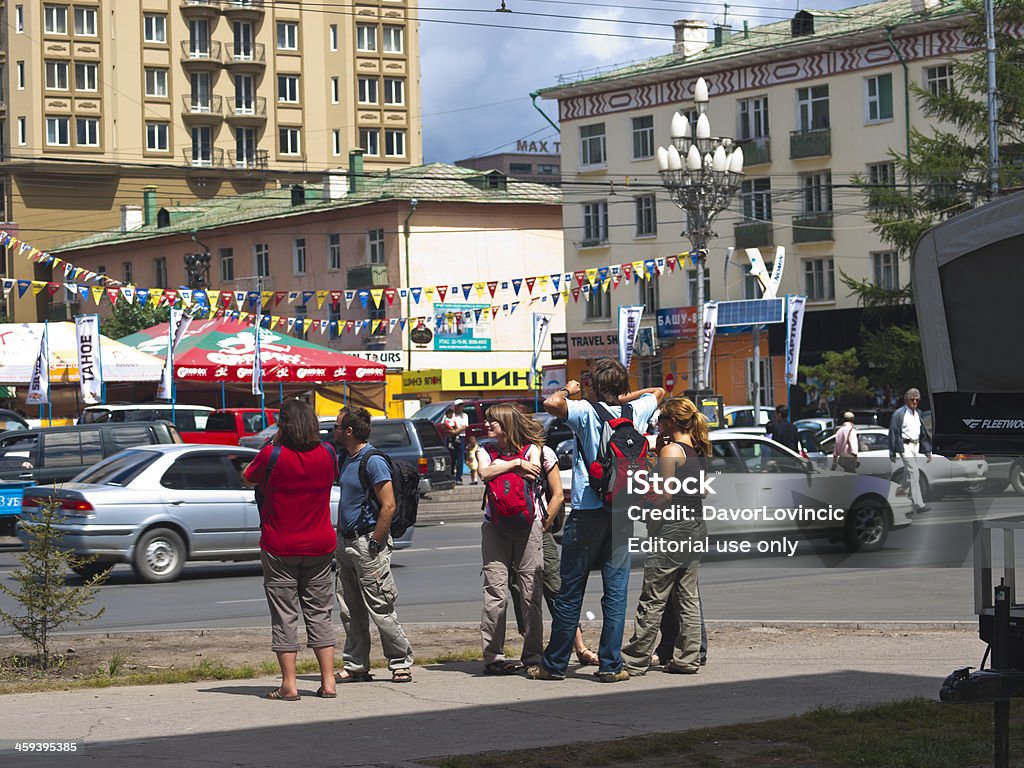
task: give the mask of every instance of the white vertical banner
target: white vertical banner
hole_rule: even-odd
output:
[[[173,358],[176,341],[176,333],[184,311],[171,308],[168,326],[167,347],[164,366],[156,395],[158,399],[173,400]]]
[[[253,395],[263,395],[263,390],[262,361],[261,348],[261,340],[260,336],[262,321],[262,316],[257,313],[254,329],[254,346],[251,391]]]
[[[41,405],[49,403],[49,369],[47,335],[45,329],[40,340],[40,344],[26,399],[26,405]]]
[[[532,317],[533,321],[533,353],[529,373],[529,384],[530,388],[536,388],[535,381],[538,360],[548,333],[550,325],[551,316],[539,313],[533,313]]]
[[[75,317],[76,341],[80,387],[83,402],[90,405],[99,403],[102,399],[102,387],[103,381],[100,348],[99,317],[96,313],[88,315],[79,315]]]
[[[717,319],[718,303],[714,301],[708,302],[704,305],[704,322],[703,337],[704,351],[703,369],[705,373],[705,380],[704,385],[708,387],[711,377],[712,347],[717,325]]]
[[[791,385],[797,384],[800,347],[802,334],[802,325],[806,300],[806,296],[787,296],[786,353],[786,382]]]
[[[618,332],[618,360],[628,369],[631,361],[645,305],[623,305],[619,307]]]

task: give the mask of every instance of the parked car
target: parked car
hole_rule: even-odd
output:
[[[959,491],[971,494],[981,493],[986,486],[987,463],[983,457],[962,454],[950,459],[935,453],[930,462],[923,460],[919,463],[921,492],[924,499],[935,498],[947,491]],[[858,457],[861,463],[860,472],[891,478],[896,482],[901,482],[903,471],[902,463],[899,458],[891,464],[888,460],[888,429],[880,427],[856,426],[859,448]],[[835,444],[835,435],[821,441],[821,448],[830,457]]]
[[[831,433],[835,431],[835,423],[833,418],[817,416],[799,419],[793,422],[798,429],[805,428],[813,429],[827,433]]]
[[[753,406],[749,405],[743,406],[724,406],[723,411],[725,423],[725,427],[746,427],[755,425],[754,410]],[[766,425],[772,420],[774,412],[774,408],[764,405],[760,406],[759,418],[757,423],[762,426]]]
[[[854,423],[857,426],[876,426],[888,428],[895,409],[881,408],[851,408],[847,410],[853,413],[855,418]]]
[[[246,561],[259,559],[260,520],[253,489],[242,484],[241,471],[257,452],[243,447],[179,444],[132,448],[111,456],[60,487],[31,487],[24,491],[22,510],[33,510],[52,497],[60,502],[66,519],[58,526],[63,534],[63,547],[83,556],[97,556],[99,560],[75,571],[86,577],[120,563],[130,563],[138,576],[146,582],[169,582],[179,578],[186,561]],[[27,542],[29,521],[23,512],[18,528],[18,537]],[[339,487],[333,486],[331,504],[332,523],[336,525]],[[413,533],[412,527],[395,544],[396,550],[410,547]]]
[[[239,445],[242,438],[262,431],[265,427],[264,418],[268,424],[275,424],[278,413],[277,409],[262,410],[258,408],[230,408],[214,410],[207,419],[205,429],[199,431],[182,433],[183,440],[188,443]]]
[[[17,413],[8,409],[0,409],[0,433],[10,431],[26,429],[30,428],[29,422]]]
[[[463,398],[464,411],[469,417],[469,427],[467,434],[480,438],[486,437],[488,429],[483,417],[488,406],[499,403],[512,403],[520,405],[529,413],[538,413],[544,398],[539,399],[532,396],[496,398],[489,399],[471,398]],[[414,414],[413,418],[429,420],[435,427],[440,435],[445,438],[442,428],[445,410],[454,406],[454,399],[427,404]]]
[[[162,403],[158,404],[108,404],[88,406],[84,409],[78,422],[80,424],[130,422],[171,421],[181,433],[205,430],[208,417],[215,410],[211,407],[194,405]]]

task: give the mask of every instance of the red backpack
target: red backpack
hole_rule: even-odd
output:
[[[636,427],[633,421],[633,410],[630,404],[621,406],[621,416],[615,417],[604,403],[590,402],[601,421],[601,436],[595,460],[588,465],[588,476],[589,484],[599,497],[606,508],[610,510],[615,496],[626,490],[629,470],[650,469],[649,445],[646,437]],[[582,445],[577,437],[577,449],[582,452]]]
[[[491,513],[491,524],[509,530],[519,530],[528,529],[533,523],[536,515],[535,492],[535,485],[514,470],[495,476],[486,482],[482,510],[489,502]],[[496,450],[488,449],[492,462],[497,459],[508,460],[522,459],[528,461],[531,447],[529,444],[516,454],[501,457]]]

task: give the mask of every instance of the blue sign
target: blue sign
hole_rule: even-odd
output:
[[[657,310],[657,335],[659,339],[671,339],[696,338],[696,307],[674,307]]]

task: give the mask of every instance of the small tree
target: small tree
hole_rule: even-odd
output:
[[[33,644],[37,654],[37,663],[43,669],[48,669],[53,661],[50,646],[53,632],[68,624],[79,624],[96,619],[104,613],[104,607],[92,612],[86,609],[95,598],[98,586],[107,578],[108,571],[94,568],[96,557],[82,557],[61,548],[62,533],[57,527],[65,518],[57,501],[51,498],[30,513],[23,514],[22,522],[28,534],[28,546],[18,558],[21,565],[12,575],[13,587],[0,583],[0,591],[16,601],[21,608],[12,613],[0,608],[0,618]],[[65,582],[68,569],[92,573],[80,587],[68,586]]]
[[[143,306],[137,303],[120,300],[113,307],[111,314],[103,319],[101,323],[101,330],[104,335],[110,338],[119,339],[142,330],[169,321],[170,309],[166,307],[157,309],[147,304]]]
[[[867,377],[855,375],[859,365],[856,348],[850,348],[842,352],[828,351],[823,353],[822,362],[816,365],[800,365],[799,370],[807,380],[799,386],[817,403],[823,398],[834,398],[837,403],[846,398],[868,395],[871,391]]]

